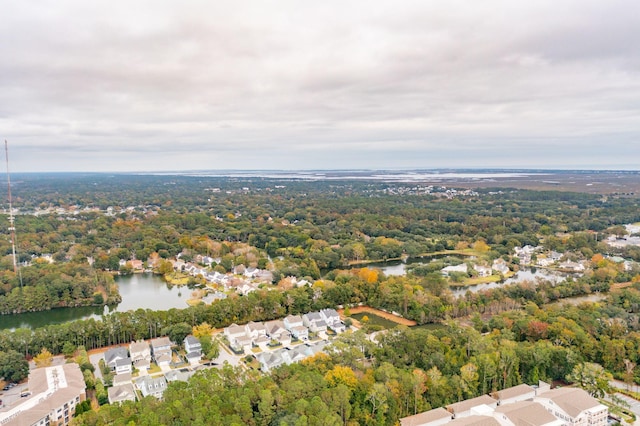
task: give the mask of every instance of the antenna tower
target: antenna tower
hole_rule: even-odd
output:
[[[9,223],[10,225],[8,229],[10,231],[12,248],[13,262],[14,272],[19,278],[20,284],[20,288],[22,288],[22,279],[21,272],[18,267],[16,252],[16,237],[15,230],[12,203],[11,186],[9,166],[8,144],[5,139],[5,151],[6,163],[7,175],[8,191],[9,213]]]

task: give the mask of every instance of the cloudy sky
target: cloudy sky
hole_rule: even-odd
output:
[[[479,168],[606,168],[640,169],[640,2],[634,0],[376,1],[223,1],[3,0],[0,23],[0,137],[9,142],[12,171],[142,171],[214,169]]]

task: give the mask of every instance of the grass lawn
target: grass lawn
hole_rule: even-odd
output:
[[[397,323],[386,319],[377,315],[371,313],[367,313],[363,312],[364,313],[360,313],[352,314],[351,317],[359,321],[363,325],[368,324],[366,325],[380,326],[385,329],[390,329],[397,326]],[[368,318],[368,321],[363,321],[364,316]]]
[[[448,284],[452,287],[463,287],[476,285],[481,284],[500,282],[504,279],[512,277],[515,273],[511,271],[503,276],[499,275],[492,275],[485,277],[466,278],[462,283],[455,283],[451,282]]]

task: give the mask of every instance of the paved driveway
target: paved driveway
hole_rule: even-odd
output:
[[[94,374],[96,378],[101,380],[103,382],[103,378],[101,370],[99,366],[99,363],[100,359],[104,359],[104,352],[98,352],[100,353],[96,353],[89,355],[89,359],[91,363],[94,367],[95,369]]]

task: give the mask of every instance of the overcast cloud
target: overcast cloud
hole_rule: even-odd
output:
[[[9,141],[12,171],[118,171],[224,169],[451,168],[459,167],[640,169],[640,4],[637,0],[435,1],[161,1],[4,0],[0,24],[0,137]]]

